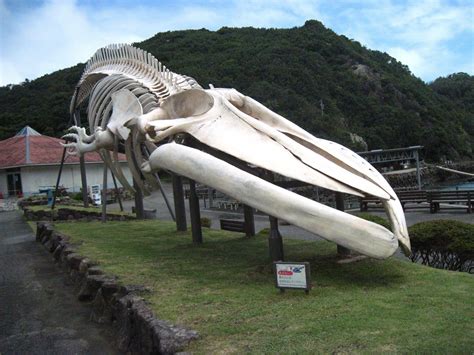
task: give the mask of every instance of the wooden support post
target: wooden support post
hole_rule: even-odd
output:
[[[182,179],[180,175],[172,174],[172,180],[174,200],[175,208],[175,212],[177,231],[187,231],[186,216],[184,198]]]
[[[56,184],[54,194],[53,201],[51,207],[51,209],[54,209],[55,207],[58,191],[60,181],[62,173],[67,148],[65,147],[64,147],[60,166],[59,170]]]
[[[134,179],[133,182],[133,186],[135,190],[134,198],[135,202],[135,210],[136,218],[139,219],[144,219],[144,215],[143,196],[143,192]]]
[[[344,197],[343,193],[339,192],[335,193],[336,204],[336,208],[341,211],[345,211],[344,201]],[[339,256],[348,256],[351,254],[351,250],[342,246],[338,245],[337,246],[337,252]]]
[[[82,188],[83,206],[88,209],[89,205],[88,194],[87,179],[85,165],[85,160],[83,155],[81,155],[80,158],[80,164],[81,180]]]
[[[414,153],[416,161],[416,174],[417,178],[418,190],[420,190],[422,189],[421,180],[420,163],[419,160],[419,154],[418,150],[415,150]]]
[[[209,208],[213,208],[214,206],[214,199],[213,201],[214,195],[213,197],[214,189],[212,187],[208,187],[208,194],[209,204]]]
[[[202,236],[202,232],[200,214],[199,198],[198,197],[196,191],[195,181],[190,179],[189,181],[190,187],[189,199],[190,213],[192,233],[192,240],[194,244],[202,244],[203,240]]]
[[[268,240],[269,244],[269,249],[270,257],[272,261],[284,261],[283,245],[282,238],[280,233],[278,229],[278,219],[269,215],[270,223],[270,232]]]
[[[114,175],[112,170],[111,169],[111,173],[114,185],[115,190],[115,194],[117,197],[121,213],[122,212],[124,211],[122,201],[120,194],[120,190],[118,188],[115,176]]]
[[[107,165],[104,161],[103,179],[102,190],[102,223],[105,223],[107,219],[106,211],[107,207],[107,176],[108,170]]]
[[[255,236],[255,232],[254,213],[254,209],[248,205],[244,205],[244,214],[245,228],[245,232],[247,237]]]

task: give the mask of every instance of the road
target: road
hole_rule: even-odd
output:
[[[50,254],[37,242],[29,226],[23,219],[20,211],[0,212],[0,354],[116,354],[120,352],[114,348],[110,326],[96,324],[89,321],[90,310],[88,305],[80,303],[77,299],[72,285],[68,284],[64,273],[52,262]]]

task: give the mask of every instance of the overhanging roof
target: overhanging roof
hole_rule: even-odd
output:
[[[42,135],[30,127],[26,126],[14,136],[10,138],[0,141],[0,169],[4,169],[24,166],[47,165],[56,165],[60,164],[63,151],[63,147],[59,144],[65,142],[57,138]],[[91,152],[84,155],[86,163],[100,163],[102,160],[99,154],[95,152]],[[79,157],[68,155],[65,161],[66,164],[79,164]],[[125,154],[119,154],[119,161],[126,161]]]

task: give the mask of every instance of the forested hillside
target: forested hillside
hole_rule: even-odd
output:
[[[425,146],[425,158],[433,161],[446,158],[454,160],[472,156],[474,147],[474,130],[472,76],[463,73],[452,76],[466,79],[460,84],[451,82],[451,77],[438,79],[429,86],[412,75],[407,67],[385,53],[369,50],[353,40],[337,35],[317,21],[307,21],[303,27],[288,29],[223,28],[214,32],[206,30],[178,31],[162,33],[135,45],[152,53],[173,71],[192,76],[206,89],[210,83],[217,87],[232,87],[254,98],[318,136],[338,141],[357,150],[400,147],[420,144]],[[0,88],[0,139],[7,138],[27,123],[45,134],[60,135],[68,123],[69,101],[84,65],[78,65],[20,85]]]

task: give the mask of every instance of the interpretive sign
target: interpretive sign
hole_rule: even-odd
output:
[[[301,263],[285,262],[275,262],[274,267],[275,281],[276,287],[283,291],[283,290],[288,288],[297,289],[304,289],[307,293],[311,289],[310,274],[310,266],[308,262]]]
[[[101,194],[100,185],[91,185],[90,188],[90,193],[91,199],[94,205],[101,205]]]

